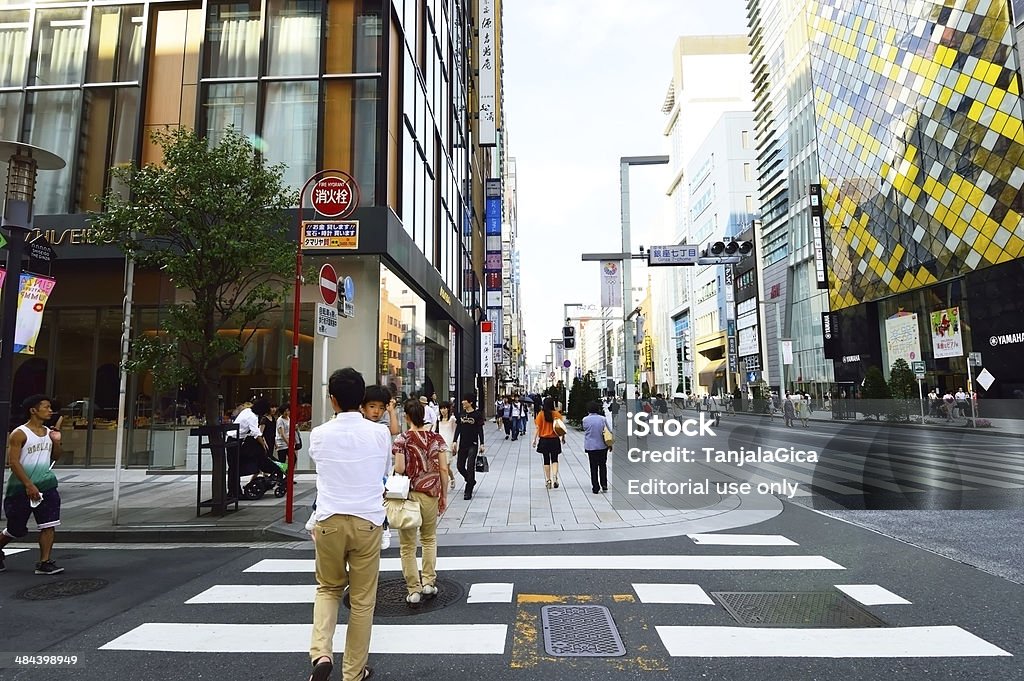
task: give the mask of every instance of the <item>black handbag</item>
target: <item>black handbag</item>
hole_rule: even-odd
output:
[[[476,472],[489,472],[489,463],[487,457],[484,455],[477,455],[476,460],[475,468]]]

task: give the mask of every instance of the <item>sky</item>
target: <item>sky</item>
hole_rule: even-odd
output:
[[[599,304],[599,262],[580,262],[583,252],[620,252],[619,157],[669,154],[669,140],[662,135],[668,117],[660,111],[673,73],[672,50],[679,36],[746,33],[745,0],[632,0],[506,0],[503,4],[503,48],[504,70],[503,126],[509,142],[509,155],[516,159],[518,198],[518,243],[521,267],[521,294],[528,364],[539,365],[550,352],[550,339],[560,337],[564,303]],[[665,193],[670,178],[666,166],[634,167],[630,173],[632,253],[671,232],[671,208]],[[646,266],[633,264],[634,287],[646,281]]]

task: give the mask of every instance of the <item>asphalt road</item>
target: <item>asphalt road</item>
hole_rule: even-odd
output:
[[[773,520],[733,532],[742,542],[747,534],[774,545],[708,545],[687,537],[585,546],[462,547],[444,550],[439,572],[443,589],[461,594],[443,609],[411,611],[396,607],[397,616],[376,618],[372,662],[380,679],[438,678],[473,681],[483,678],[558,679],[868,679],[1024,679],[1024,644],[1019,634],[1024,586],[794,504]],[[4,651],[77,655],[75,668],[4,668],[3,678],[17,681],[155,679],[305,679],[313,578],[309,546],[288,548],[57,549],[56,557],[69,571],[57,579],[31,575],[32,552],[9,556],[8,571],[0,577],[0,627],[5,633]],[[832,598],[842,595],[836,585],[870,586],[883,605],[866,596],[856,609],[878,618],[877,627],[843,628],[746,626],[734,619],[713,594],[731,592],[809,592]],[[608,608],[626,652],[620,657],[556,657],[545,651],[542,608],[552,605],[602,605]],[[93,594],[32,603],[17,597],[23,589],[59,579],[105,578],[110,584]],[[395,580],[396,548],[385,552],[382,580]],[[803,620],[824,612],[820,605],[791,609]],[[468,602],[467,594],[480,594],[485,584],[493,602]],[[568,629],[573,635],[598,631],[590,625]]]

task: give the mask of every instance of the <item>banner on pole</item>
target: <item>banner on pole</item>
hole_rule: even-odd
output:
[[[784,365],[793,365],[793,355],[792,340],[780,340],[780,347]]]
[[[35,351],[35,347],[41,328],[42,318],[46,303],[56,283],[53,279],[23,272],[20,276],[20,281],[15,336],[13,347],[15,353],[32,355]],[[0,268],[0,288],[7,273],[5,269]]]
[[[601,262],[601,306],[605,308],[618,307],[623,307],[622,292],[622,271],[621,262],[607,260]]]
[[[963,347],[959,315],[959,307],[954,307],[930,312],[930,322],[934,358],[959,357],[963,355]]]

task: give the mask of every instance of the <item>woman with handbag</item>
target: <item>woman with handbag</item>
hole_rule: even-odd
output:
[[[424,406],[417,400],[409,400],[403,405],[408,429],[394,440],[392,449],[395,473],[409,477],[409,499],[418,502],[421,515],[420,528],[399,529],[401,566],[407,586],[406,602],[411,606],[417,606],[423,598],[431,598],[437,595],[436,578],[436,563],[437,549],[436,530],[439,516],[447,507],[448,469],[444,462],[446,445],[442,435],[425,429]],[[417,534],[422,545],[422,578],[417,566],[416,554]]]
[[[559,487],[558,472],[558,457],[561,452],[561,446],[564,442],[565,431],[557,433],[555,426],[563,423],[561,413],[555,409],[554,400],[551,396],[543,399],[542,409],[535,418],[535,432],[532,445],[536,447],[536,451],[543,455],[543,469],[546,481],[545,486],[549,489]]]
[[[607,457],[610,446],[607,440],[610,439],[610,433],[607,428],[607,420],[602,412],[601,404],[595,400],[587,404],[588,414],[582,421],[584,432],[584,448],[589,458],[590,474],[592,486],[592,493],[608,492],[607,465]],[[609,435],[607,439],[605,435],[607,431]]]

